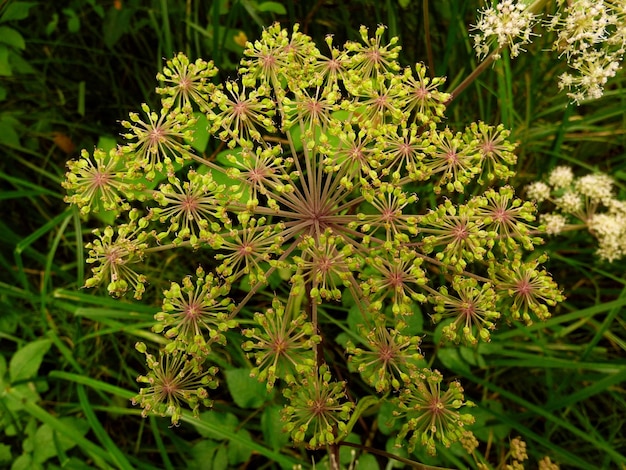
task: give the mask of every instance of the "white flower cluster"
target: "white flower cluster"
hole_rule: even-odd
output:
[[[626,43],[626,7],[624,0],[577,0],[568,3],[549,22],[548,29],[558,32],[553,48],[566,57],[572,73],[565,73],[560,76],[559,89],[568,89],[568,95],[576,104],[586,99],[595,99],[601,97],[605,86],[609,78],[614,76],[621,66]]]
[[[611,262],[626,256],[626,201],[615,199],[614,188],[614,180],[606,174],[591,174],[576,178],[571,168],[566,166],[558,166],[548,175],[547,182],[540,181],[534,182],[526,187],[527,196],[538,203],[546,201],[552,203],[555,208],[554,212],[542,214],[540,219],[547,235],[556,235],[565,231],[586,228],[599,242],[597,253],[600,258]]]
[[[512,57],[516,57],[523,50],[522,46],[531,43],[532,28],[537,21],[537,16],[530,12],[524,3],[511,0],[504,0],[495,5],[479,11],[480,17],[477,24],[472,28],[479,32],[473,36],[475,49],[479,57],[483,58],[490,54],[493,46],[493,54],[496,59],[500,57],[499,51],[503,48],[508,46]]]
[[[571,71],[560,75],[558,85],[559,89],[567,91],[567,95],[577,104],[586,99],[596,99],[602,96],[607,82],[621,67],[626,47],[626,0],[557,0],[559,12],[543,24],[548,30],[556,33],[553,49],[566,59]],[[538,16],[534,10],[542,5],[540,1],[502,0],[495,5],[479,11],[478,23],[472,28],[478,32],[473,34],[474,48],[479,58],[485,58],[491,54],[494,59],[500,58],[500,52],[505,47],[510,47],[511,57],[516,57],[536,34],[531,30],[538,21]]]

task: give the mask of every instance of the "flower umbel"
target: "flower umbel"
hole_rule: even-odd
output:
[[[287,403],[281,415],[293,442],[313,448],[337,448],[371,403],[389,401],[402,421],[401,436],[434,452],[437,441],[447,445],[467,435],[463,426],[472,420],[460,409],[466,405],[460,384],[453,382],[444,392],[441,374],[425,369],[416,332],[423,311],[437,321],[448,321],[445,338],[471,345],[488,339],[505,311],[514,319],[547,319],[548,309],[562,298],[549,274],[541,267],[543,256],[529,262],[523,256],[540,242],[533,236],[535,204],[523,202],[506,183],[516,159],[508,131],[498,124],[469,123],[460,131],[442,125],[449,95],[439,91],[444,77],[429,77],[423,64],[404,68],[399,64],[397,39],[385,40],[385,27],[360,29],[361,41],[335,47],[329,37],[330,54],[325,57],[297,27],[290,32],[275,24],[264,31],[260,39],[247,45],[236,80],[212,85],[216,70],[210,62],[191,62],[179,53],[160,75],[161,109],[153,111],[144,105],[145,122],[134,112],[124,124],[126,143],[107,160],[96,150],[96,163],[71,164],[66,185],[74,192],[67,199],[87,212],[101,202],[115,208],[125,223],[99,231],[89,246],[94,275],[87,285],[107,284],[112,294],[121,295],[130,288],[140,298],[146,278],[141,268],[155,257],[163,267],[193,257],[196,274],[169,282],[154,330],[166,338],[158,360],[147,354],[149,373],[140,380],[149,384],[137,399],[147,413],[168,414],[177,422],[185,402],[195,410],[209,399],[205,389],[216,386],[214,363],[247,370]],[[194,131],[212,135],[214,154],[200,154],[191,145]],[[205,131],[194,124],[202,112],[210,125]],[[597,205],[607,199],[579,187]],[[505,40],[526,34],[525,25]],[[508,17],[527,18],[515,8]]]
[[[163,416],[169,416],[173,425],[178,425],[181,416],[183,403],[189,406],[197,414],[200,406],[211,406],[207,389],[215,389],[218,384],[216,379],[217,367],[204,367],[202,359],[195,355],[189,355],[179,350],[171,352],[161,352],[158,359],[146,352],[146,347],[144,343],[137,343],[137,349],[146,354],[147,364],[150,370],[147,374],[138,377],[138,382],[147,384],[133,400],[133,403],[139,403],[143,409],[142,414],[146,416],[151,413]]]

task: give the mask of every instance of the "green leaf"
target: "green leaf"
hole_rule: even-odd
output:
[[[196,469],[201,469],[206,468],[208,462],[212,461],[217,449],[219,444],[211,440],[207,439],[202,439],[196,444],[192,447],[191,452],[192,457],[193,455],[194,464],[192,468]]]
[[[460,373],[465,372],[470,370],[467,363],[460,354],[458,349],[450,348],[441,348],[437,353],[437,357],[443,364],[447,368],[452,371],[456,373]]]
[[[59,20],[59,16],[58,13],[54,13],[52,16],[51,20],[49,22],[46,26],[45,31],[46,36],[50,36],[51,34],[57,30]]]
[[[117,142],[115,138],[108,136],[99,136],[99,138],[96,147],[101,149],[105,152],[107,153],[111,150],[117,146]]]
[[[74,11],[70,8],[66,8],[62,10],[68,19],[68,31],[71,33],[77,33],[80,29],[80,20]]]
[[[223,429],[231,432],[235,430],[239,423],[237,417],[231,413],[212,410],[206,412],[200,413],[200,420],[209,424],[211,428],[216,428]],[[201,436],[217,440],[223,440],[225,437],[221,434],[199,425],[196,429]]]
[[[274,450],[277,450],[281,448],[289,442],[289,434],[281,432],[284,425],[281,419],[280,412],[283,407],[276,405],[271,405],[265,408],[261,416],[261,426],[264,442]]]
[[[225,371],[226,383],[230,393],[236,405],[241,408],[258,408],[268,400],[270,396],[266,389],[266,385],[251,377],[249,369],[231,369]]]
[[[30,454],[23,454],[16,459],[11,466],[11,470],[39,470],[43,468],[39,464],[35,464]]]
[[[33,451],[33,460],[37,463],[43,463],[47,460],[57,455],[57,445],[64,451],[76,446],[76,442],[67,436],[59,433],[55,436],[55,431],[47,424],[43,424],[37,430],[35,434],[32,438],[34,446]],[[76,430],[82,437],[86,434],[89,428],[88,424],[82,419],[71,417],[65,417],[58,420]]]
[[[9,62],[9,50],[7,46],[3,44],[0,44],[0,76],[12,76],[12,70],[11,66]]]
[[[9,3],[4,13],[0,19],[0,23],[8,22],[9,21],[20,20],[26,18],[28,15],[30,8],[38,4],[35,2],[21,2],[17,2]]]
[[[256,7],[259,12],[272,12],[281,15],[286,15],[287,13],[286,9],[285,9],[284,5],[278,2],[270,1],[265,2],[261,3]]]
[[[15,29],[4,26],[0,26],[0,42],[21,50],[25,49],[25,41],[22,35],[17,31]]]
[[[9,367],[10,379],[12,383],[34,377],[38,370],[44,357],[51,345],[51,340],[47,339],[43,339],[28,344],[17,351],[13,356],[10,361]]]
[[[228,453],[226,447],[222,444],[217,450],[213,463],[210,467],[215,470],[226,470],[229,464],[228,461]]]
[[[228,446],[227,452],[229,464],[230,464],[232,468],[237,465],[248,461],[252,454],[252,449],[244,443],[246,441],[252,441],[250,434],[246,429],[241,429],[236,434],[241,437],[243,442],[235,441],[231,441]]]
[[[398,0],[400,7],[405,9],[410,5],[411,1],[412,0]]]
[[[11,452],[11,447],[8,445],[4,444],[0,444],[0,463],[8,462],[13,460]]]
[[[19,136],[14,127],[17,124],[19,124],[18,121],[11,118],[6,119],[2,118],[0,121],[0,144],[4,144],[13,147],[21,147]]]
[[[196,111],[193,115],[196,120],[196,122],[193,127],[193,138],[191,142],[188,142],[191,146],[193,148],[200,153],[202,153],[206,150],[209,140],[210,135],[207,131],[208,125],[208,121],[205,114]]]
[[[7,89],[1,86],[0,87],[0,101],[4,101],[6,99],[7,95]]]
[[[351,417],[340,437],[341,440],[348,435],[351,431],[358,420],[365,411],[372,407],[377,405],[381,400],[377,397],[368,395],[360,399],[359,400],[355,409],[351,416]]]
[[[394,409],[395,409],[394,405],[387,401],[383,401],[378,412],[377,420],[380,431],[385,435],[390,435],[394,430],[398,429],[400,424],[396,418],[393,414]]]

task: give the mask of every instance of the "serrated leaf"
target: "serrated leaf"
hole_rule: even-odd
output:
[[[51,340],[43,339],[28,344],[17,351],[10,360],[9,369],[9,374],[11,383],[28,379],[35,376],[45,355],[48,351],[51,345]]]
[[[4,13],[0,18],[0,23],[8,22],[9,21],[20,20],[28,17],[29,11],[31,7],[37,5],[37,2],[21,2],[17,2],[9,3]]]
[[[251,377],[249,369],[231,369],[225,371],[226,383],[233,400],[238,407],[245,408],[258,408],[268,400],[270,396],[266,389],[266,385]]]
[[[5,26],[0,26],[0,42],[21,50],[25,49],[25,41],[23,37],[19,32],[12,28]]]

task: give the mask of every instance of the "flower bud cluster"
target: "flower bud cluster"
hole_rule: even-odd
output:
[[[430,452],[466,437],[471,418],[459,383],[445,384],[441,373],[428,369],[419,347],[421,339],[410,326],[422,309],[432,314],[433,322],[443,322],[443,340],[471,345],[487,340],[502,319],[528,322],[549,317],[548,307],[563,299],[558,288],[542,267],[545,256],[526,262],[523,254],[541,242],[533,234],[535,204],[521,200],[505,182],[513,174],[514,146],[505,127],[476,121],[461,131],[440,127],[449,95],[439,90],[445,78],[428,78],[423,64],[405,68],[399,64],[397,39],[384,42],[385,27],[378,27],[371,38],[366,28],[360,28],[361,40],[337,49],[329,37],[326,56],[296,27],[291,33],[276,24],[266,29],[259,40],[247,44],[237,81],[212,84],[216,71],[211,63],[176,55],[159,75],[162,108],[154,112],[143,105],[144,117],[134,113],[124,123],[126,143],[108,154],[99,150],[70,164],[67,178],[68,200],[86,216],[102,209],[115,211],[119,223],[96,233],[89,246],[93,274],[87,285],[105,284],[113,295],[123,295],[128,289],[141,298],[147,278],[141,269],[161,252],[188,250],[206,266],[181,281],[170,279],[153,329],[167,341],[158,358],[146,355],[150,372],[139,379],[147,385],[137,398],[146,413],[168,414],[176,423],[186,402],[195,411],[217,384],[217,364],[242,363],[284,404],[282,417],[293,442],[313,448],[339,443],[372,402],[389,402],[412,446],[423,444]],[[197,143],[212,136],[217,142],[217,153],[207,157]],[[350,335],[348,339],[338,336],[338,327]],[[221,354],[241,347],[242,354]]]

